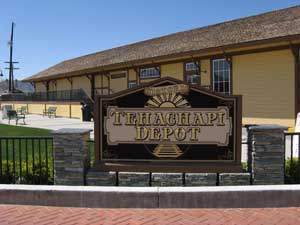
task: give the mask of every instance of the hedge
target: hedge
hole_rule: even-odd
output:
[[[290,158],[286,160],[285,165],[285,183],[288,184],[294,184],[299,183],[300,179],[299,178],[299,163],[298,158],[293,158],[293,162]]]
[[[3,184],[10,184],[14,183],[21,184],[53,184],[53,170],[52,161],[48,162],[48,175],[47,173],[46,166],[46,162],[44,159],[41,163],[41,168],[39,164],[36,164],[33,166],[32,162],[28,161],[28,168],[26,168],[26,163],[22,161],[21,168],[22,177],[20,173],[20,168],[19,164],[15,164],[15,176],[14,178],[13,161],[8,161],[8,165],[6,161],[2,161],[2,173],[0,177],[0,183]],[[26,173],[27,171],[28,169],[28,174]]]

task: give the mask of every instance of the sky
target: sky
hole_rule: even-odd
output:
[[[46,1],[36,0],[0,0],[0,68],[4,73],[4,78],[8,78],[8,71],[3,68],[7,66],[3,63],[9,59],[9,50],[8,41],[10,37],[11,23],[15,21],[14,61],[19,61],[20,70],[15,70],[15,78],[21,79],[39,72],[64,60],[127,44],[177,32],[248,16],[288,7],[300,5],[300,0],[211,0],[207,1],[195,0],[50,0]]]

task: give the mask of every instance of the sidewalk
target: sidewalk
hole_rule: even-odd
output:
[[[144,225],[151,224],[164,225],[168,224],[173,225],[202,224],[200,225],[216,224],[221,225],[237,224],[241,225],[245,224],[254,225],[268,224],[269,225],[277,224],[294,225],[300,224],[300,208],[271,208],[231,209],[107,209],[85,208],[70,208],[54,207],[32,206],[10,205],[0,205],[0,224],[37,224],[41,225],[48,224],[102,224],[127,224]]]
[[[79,119],[63,118],[62,117],[52,118],[44,117],[40,115],[28,114],[25,120],[26,124],[21,123],[24,121],[20,121],[20,125],[19,123],[18,126],[41,128],[53,130],[57,130],[63,128],[82,128],[94,130],[94,122],[84,122]],[[8,124],[8,120],[6,119],[2,120],[2,113],[0,110],[0,124]],[[15,120],[12,120],[10,124],[15,126]],[[91,132],[91,138],[94,139],[94,132]]]

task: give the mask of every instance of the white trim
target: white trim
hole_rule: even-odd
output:
[[[197,64],[194,62],[186,62],[185,65],[185,70],[188,71],[194,71],[198,70]],[[188,69],[188,67],[186,67],[190,64],[192,64],[194,68],[192,69]]]
[[[218,72],[226,72],[230,73],[228,75],[228,82],[229,84],[228,89],[229,87],[228,92],[221,91],[217,91],[217,92],[225,94],[232,94],[231,91],[231,70],[230,66],[227,62],[225,58],[220,58],[222,59],[216,59],[212,60],[212,74],[213,78],[212,81],[213,79],[212,87],[213,85],[213,90],[216,91],[215,88],[215,82],[218,83],[216,82],[221,83],[223,83],[223,86],[225,86],[224,76],[223,75],[223,80],[221,81],[215,81],[215,77],[214,75],[215,71],[214,62],[223,61],[224,61],[228,64],[228,68],[227,70],[223,69],[222,70],[218,70]]]
[[[145,68],[141,68],[139,74],[140,79],[155,78],[160,77],[160,73],[156,67],[149,67]],[[152,71],[158,71],[156,72],[153,74],[152,75]],[[142,73],[145,72],[146,74],[142,76]]]

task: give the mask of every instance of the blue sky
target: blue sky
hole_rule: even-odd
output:
[[[7,44],[9,39],[12,20],[16,23],[15,32],[15,50],[14,59],[20,62],[19,66],[21,70],[15,71],[15,77],[21,79],[34,74],[64,60],[126,44],[176,32],[234,19],[297,5],[300,5],[300,0],[223,0],[211,0],[207,1],[193,0],[95,0],[50,0],[46,1],[36,0],[0,0],[0,69],[4,69],[5,65],[3,62],[9,59],[9,48]],[[9,74],[4,70],[5,77]]]

